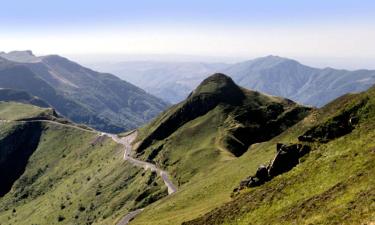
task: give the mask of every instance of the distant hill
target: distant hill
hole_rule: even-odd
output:
[[[24,91],[17,90],[4,88],[0,88],[0,101],[11,101],[23,103],[30,104],[44,108],[49,107],[51,106],[48,103],[41,99],[35,96],[33,96],[28,93]]]
[[[142,88],[148,92],[171,103],[177,103],[185,99],[190,92],[206,77],[210,74],[220,71],[228,66],[228,64],[220,63],[183,62],[164,62],[142,61],[128,61],[130,62],[108,63],[93,63],[89,65],[97,70],[110,72],[120,77],[120,78],[130,82]]]
[[[54,55],[38,57],[34,56],[30,51],[18,51],[20,52],[1,53],[0,60],[0,87],[23,90],[44,100],[56,109],[59,113],[75,122],[86,124],[100,130],[111,132],[119,132],[137,127],[159,114],[167,105],[165,102],[149,94],[137,87],[110,74],[96,72],[80,65],[60,56]]]
[[[210,74],[217,72],[222,72],[232,77],[234,81],[243,87],[278,96],[288,98],[301,104],[309,105],[320,107],[340,96],[347,93],[364,91],[375,83],[375,70],[360,70],[352,71],[329,68],[321,69],[306,66],[294,60],[275,56],[268,56],[231,65],[218,63],[189,63],[171,62],[167,63],[163,62],[127,62],[111,64],[112,63],[99,63],[92,66],[99,70],[111,72],[123,79],[130,81],[149,92],[169,102],[176,103],[184,100],[193,89]]]
[[[311,105],[320,107],[340,96],[348,93],[364,91],[370,87],[375,83],[375,71],[367,70],[347,71],[349,70],[338,70],[330,68],[320,69],[305,66],[294,60],[275,56],[269,56],[236,64],[224,70],[224,72],[230,75],[236,82],[245,87],[273,95],[285,97],[306,105]]]

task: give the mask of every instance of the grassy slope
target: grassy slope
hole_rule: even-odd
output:
[[[255,172],[259,164],[267,162],[273,158],[275,150],[273,144],[269,143],[264,143],[255,145],[241,157],[237,158],[232,156],[216,154],[218,151],[228,153],[224,150],[220,150],[213,145],[215,134],[204,136],[204,128],[196,135],[202,137],[195,144],[203,143],[206,147],[196,149],[193,151],[201,152],[201,155],[194,152],[188,154],[183,160],[187,161],[186,167],[191,166],[189,176],[189,182],[181,186],[178,192],[147,207],[145,211],[134,219],[133,224],[149,224],[149,221],[153,221],[153,224],[180,224],[184,221],[189,220],[208,212],[214,208],[230,200],[230,194],[243,178]],[[184,151],[183,147],[178,146],[174,149]],[[169,156],[173,159],[175,157],[173,153]],[[185,166],[177,170],[178,171],[183,170]],[[206,153],[211,151],[211,155]],[[177,173],[172,173],[172,175],[177,175]],[[190,141],[185,139],[186,143]],[[183,173],[182,176],[187,176]]]
[[[190,224],[296,224],[366,224],[375,221],[375,193],[374,189],[375,183],[373,176],[375,172],[375,141],[375,87],[368,92],[358,95],[347,95],[330,104],[318,112],[314,113],[296,126],[269,143],[297,141],[297,137],[312,126],[327,121],[335,115],[340,114],[343,110],[348,108],[368,97],[369,101],[359,112],[360,123],[351,133],[324,144],[315,143],[312,152],[304,158],[302,163],[288,173],[279,176],[262,186],[246,190],[229,203],[194,221]]]
[[[235,92],[240,92],[243,98],[240,103],[226,102],[219,100],[217,105],[204,114],[188,121],[165,138],[158,140],[154,139],[151,145],[138,155],[145,160],[151,161],[168,170],[179,186],[184,184],[197,174],[210,170],[220,165],[224,161],[231,160],[237,158],[227,149],[236,149],[241,141],[236,136],[241,136],[235,132],[242,128],[249,129],[250,132],[259,131],[253,135],[245,135],[248,137],[266,135],[263,133],[272,133],[267,130],[266,132],[262,131],[259,127],[269,125],[271,120],[282,121],[295,120],[294,123],[298,121],[306,115],[309,109],[300,106],[285,99],[263,95],[259,93],[240,88],[233,83],[228,84],[221,82],[208,82],[204,81],[194,92],[193,96],[207,98],[204,94],[208,93],[214,97],[216,94],[220,98],[227,98],[221,93],[231,92],[233,88]],[[147,134],[158,129],[165,132],[160,127],[174,118],[179,116],[186,120],[187,116],[182,114],[191,108],[196,107],[195,100],[190,97],[185,101],[173,107],[161,115],[146,127],[140,129],[139,140],[147,138]],[[275,112],[269,109],[276,106],[284,108],[280,111]],[[274,134],[282,131],[274,131],[287,128],[279,128],[272,130]],[[294,110],[299,111],[292,116],[288,115]],[[282,123],[284,127],[289,126],[283,121]],[[225,87],[218,90],[217,85]],[[228,79],[224,76],[218,76],[222,78]],[[242,134],[246,133],[242,130]]]
[[[304,162],[289,173],[280,176],[261,187],[251,189],[248,193],[241,194],[234,202],[210,215],[219,218],[222,214],[223,220],[219,219],[220,223],[231,217],[227,224],[277,224],[281,223],[288,224],[294,223],[300,224],[304,215],[308,217],[303,223],[310,224],[326,223],[331,220],[350,224],[354,221],[374,220],[374,203],[374,180],[370,178],[374,171],[375,126],[374,122],[375,88],[372,88],[369,92],[361,95],[348,95],[340,98],[323,109],[314,112],[299,123],[280,135],[267,142],[254,145],[241,157],[219,163],[205,171],[199,171],[186,185],[182,185],[176,194],[153,204],[135,219],[132,224],[148,224],[149,220],[156,224],[180,224],[205,214],[226,202],[231,201],[230,196],[233,188],[237,186],[242,179],[254,173],[260,164],[268,163],[275,155],[276,143],[294,143],[298,141],[297,137],[318,122],[327,120],[345,107],[352,105],[369,95],[371,100],[365,108],[360,124],[351,134],[328,143],[315,146],[313,151]],[[202,224],[214,224],[215,220],[204,217],[194,222]],[[247,209],[260,206],[258,210],[245,213]],[[199,139],[204,146],[205,140]],[[205,132],[201,129],[196,129],[200,132]],[[210,136],[203,136],[209,140]],[[334,215],[335,219],[328,217]],[[176,145],[176,149],[181,147]],[[192,160],[191,165],[195,165]],[[326,214],[327,210],[331,214]],[[195,138],[192,134],[191,139]]]
[[[0,120],[16,120],[26,118],[38,117],[42,115],[48,115],[48,114],[52,115],[52,109],[48,108],[42,108],[35,106],[26,104],[11,102],[1,102],[0,100]]]
[[[256,170],[259,164],[271,160],[274,154],[274,147],[269,143],[255,145],[241,157],[237,158],[227,150],[223,140],[229,136],[228,129],[242,125],[233,119],[238,112],[224,104],[220,104],[204,115],[188,122],[174,132],[167,138],[153,143],[141,157],[148,159],[159,146],[163,145],[162,150],[152,160],[169,171],[175,183],[180,186],[178,192],[149,206],[144,212],[136,217],[133,224],[149,224],[149,220],[156,224],[179,224],[184,221],[194,218],[230,200],[230,194],[234,187],[246,176]],[[266,108],[268,104],[279,103],[287,104],[285,100],[270,96],[260,95],[255,92],[243,90],[247,97],[242,107],[234,107],[245,111],[249,108],[255,108],[259,107]],[[148,126],[140,129],[140,139],[146,136],[149,130],[154,130],[157,125],[179,109],[181,103],[163,114]],[[205,87],[205,92],[211,92],[212,86]],[[296,105],[289,105],[290,109]]]
[[[57,124],[43,123],[43,130],[38,147],[29,159],[25,172],[14,184],[11,191],[0,199],[0,224],[113,224],[129,211],[139,207],[143,207],[150,200],[149,196],[166,195],[166,190],[161,180],[150,172],[145,172],[141,169],[135,167],[123,160],[123,148],[108,138],[103,137],[99,138],[96,134]],[[23,108],[18,104],[11,104],[12,109],[16,108],[20,114],[12,119],[24,116],[28,118],[32,115],[37,115],[38,110],[30,112],[27,105]],[[0,131],[0,138],[4,138],[13,129],[21,123],[16,121],[2,124]],[[3,106],[1,116],[8,115],[7,111]],[[142,193],[145,197],[140,197]],[[58,222],[59,218],[63,221]]]

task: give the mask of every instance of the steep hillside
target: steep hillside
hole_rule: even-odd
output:
[[[109,138],[91,130],[79,127],[74,124],[63,124],[59,122],[58,118],[54,118],[53,110],[39,108],[35,106],[9,102],[0,104],[0,224],[8,225],[13,224],[103,224],[114,224],[130,211],[144,206],[168,193],[162,180],[152,172],[138,168],[123,160],[123,148]],[[45,119],[41,120],[40,115],[44,115]],[[48,114],[51,120],[46,119]]]
[[[375,134],[375,86],[366,92],[360,94],[343,96],[329,104],[320,110],[316,111],[295,126],[269,142],[261,145],[252,151],[267,151],[271,148],[276,149],[276,143],[298,143],[311,147],[311,151],[300,159],[298,165],[286,172],[257,187],[246,188],[237,195],[233,200],[201,217],[183,224],[314,224],[370,224],[374,222],[375,214],[375,183],[374,176],[375,144],[374,140]],[[269,163],[264,160],[263,164]],[[254,170],[251,174],[255,174]]]
[[[37,106],[47,108],[45,107],[50,107],[48,103],[41,99],[35,96],[33,96],[28,93],[24,91],[12,89],[2,88],[0,88],[0,101],[11,101],[23,103],[27,104],[31,104]]]
[[[175,143],[165,157],[170,169],[182,163],[187,163],[186,167],[173,174],[177,177],[184,176],[189,177],[188,182],[181,185],[178,192],[166,199],[161,200],[147,207],[131,224],[147,224],[147,221],[153,221],[153,224],[180,224],[184,222],[188,224],[367,224],[374,219],[373,190],[374,184],[371,176],[374,172],[374,137],[375,87],[367,92],[343,96],[320,110],[314,110],[305,119],[268,141],[251,145],[247,151],[240,157],[216,157],[220,151],[209,155],[209,151],[215,143],[209,133],[217,130],[213,124],[217,123],[218,119],[208,120],[213,116],[202,116],[200,120],[185,127],[187,133],[181,131],[167,139]],[[246,177],[256,175],[260,165],[267,165],[275,160],[277,153],[278,143],[287,144],[294,144],[298,143],[311,146],[311,151],[298,160],[299,164],[293,167],[289,172],[279,175],[262,185],[255,187],[246,188],[238,194],[233,192]],[[309,142],[299,142],[300,138],[313,134],[317,141]],[[335,132],[344,126],[349,132],[341,133],[342,137],[336,136],[341,132]],[[205,118],[208,122],[203,128],[201,123]],[[321,131],[328,131],[331,135],[322,135]],[[326,142],[325,137],[333,138]],[[169,159],[179,159],[174,161]]]
[[[3,54],[1,55],[9,60],[2,59],[0,62],[0,87],[23,90],[46,101],[64,116],[75,122],[87,124],[97,129],[110,132],[118,132],[134,128],[144,123],[159,114],[167,105],[159,99],[148,94],[139,88],[116,77],[110,74],[99,73],[91,70],[62,57],[54,55],[41,57],[35,57],[30,51],[22,52]]]
[[[220,168],[242,158],[247,154],[252,154],[247,151],[249,146],[260,141],[266,141],[294,124],[307,115],[310,109],[296,104],[289,100],[265,95],[239,87],[228,77],[222,74],[215,74],[206,79],[185,101],[173,107],[165,112],[151,123],[140,130],[139,142],[136,151],[136,156],[140,158],[157,164],[169,172],[179,189],[176,193],[149,206],[139,215],[135,219],[132,223],[147,224],[147,221],[153,221],[153,224],[179,224],[187,218],[194,218],[200,212],[206,212],[224,201],[229,197],[228,193],[248,170],[238,171],[235,176],[226,177],[227,171],[220,174],[214,173]],[[229,182],[219,183],[212,183],[221,180],[226,178]]]
[[[186,100],[175,106],[160,116],[144,129],[148,132],[139,145],[137,151],[141,152],[155,141],[162,140],[168,137],[185,124],[212,111],[217,107],[220,111],[223,128],[221,129],[222,139],[218,141],[223,143],[223,147],[227,148],[233,155],[240,156],[251,144],[269,139],[279,133],[284,129],[298,121],[309,109],[300,107],[291,101],[284,99],[263,95],[259,93],[243,89],[238,86],[228,77],[222,74],[214,74],[203,81],[197,88]]]

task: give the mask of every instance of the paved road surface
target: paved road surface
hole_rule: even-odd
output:
[[[1,123],[18,122],[42,122],[54,124],[58,125],[72,128],[80,130],[87,132],[94,133],[99,133],[98,131],[87,129],[82,128],[75,125],[67,124],[62,123],[50,120],[0,120]]]
[[[177,188],[169,178],[168,173],[165,171],[159,168],[155,165],[151,163],[139,160],[132,157],[131,158],[132,143],[135,139],[137,137],[138,133],[137,131],[133,131],[128,135],[122,138],[120,138],[116,135],[113,134],[101,133],[101,135],[106,135],[110,137],[116,142],[123,145],[124,147],[124,160],[126,160],[130,162],[134,165],[140,167],[141,167],[145,170],[149,169],[156,172],[160,175],[168,189],[168,194],[170,195],[176,192]],[[129,213],[116,225],[124,225],[128,224],[130,220],[140,213],[143,209],[141,209]]]
[[[126,225],[137,215],[143,211],[143,209],[140,209],[133,211],[127,214],[117,225]]]

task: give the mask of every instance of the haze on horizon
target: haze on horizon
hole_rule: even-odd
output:
[[[68,0],[59,2],[42,0],[28,1],[2,1],[2,12],[0,16],[0,51],[6,51],[32,49],[37,55],[52,54],[59,54],[72,57],[79,61],[90,60],[110,60],[151,58],[156,59],[188,59],[193,60],[195,55],[200,60],[232,61],[273,54],[296,59],[309,64],[319,66],[334,66],[344,68],[362,68],[375,69],[375,7],[375,2],[370,0],[357,1],[351,0],[338,0],[326,1],[322,0],[308,1],[287,0],[283,1],[272,0],[258,1],[235,0],[231,1],[198,0],[184,1],[161,0],[157,1],[148,0],[132,1],[111,0],[105,1],[78,1]]]

